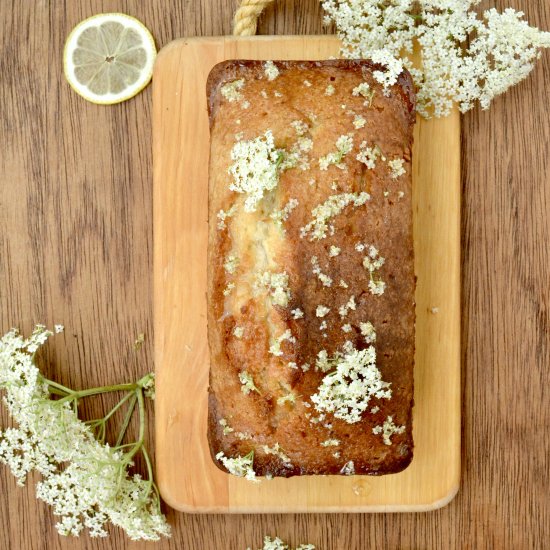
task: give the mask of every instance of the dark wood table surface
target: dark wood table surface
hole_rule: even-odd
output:
[[[80,387],[128,381],[152,369],[152,221],[151,88],[123,104],[103,108],[86,102],[70,90],[62,74],[62,54],[65,36],[78,21],[96,13],[118,11],[136,16],[150,28],[160,48],[176,37],[229,34],[237,0],[1,0],[0,15],[0,331],[16,326],[27,332],[36,322],[65,324],[66,331],[49,344],[43,363],[47,374],[65,384]],[[166,509],[174,536],[155,547],[205,550],[259,548],[264,534],[277,535],[292,543],[314,542],[319,550],[400,549],[550,549],[550,393],[548,389],[550,358],[550,52],[545,52],[529,79],[495,101],[490,111],[475,110],[463,117],[462,142],[463,219],[462,226],[463,471],[460,492],[447,507],[432,513],[364,515],[187,515]],[[35,499],[34,481],[20,489],[3,465],[0,469],[0,548],[9,550],[154,547],[129,541],[115,528],[109,539],[68,539],[57,536],[50,508]],[[280,0],[262,16],[259,34],[321,34],[321,6],[316,0]],[[550,2],[538,0],[499,0],[482,4],[523,9],[530,23],[550,31]],[[107,399],[91,401],[83,414],[97,413],[109,403]],[[138,334],[145,333],[145,344],[136,352],[133,344]]]

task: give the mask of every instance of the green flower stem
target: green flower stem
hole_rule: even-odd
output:
[[[50,388],[54,388],[57,390],[63,392],[66,396],[74,391],[60,384],[45,378],[44,377],[44,381]]]
[[[145,434],[145,412],[143,392],[141,390],[136,392],[138,404],[139,416],[139,431],[138,440],[136,444],[133,449],[126,454],[128,460],[131,460],[136,453],[142,448],[144,440]]]
[[[48,389],[49,393],[62,397],[64,397],[68,394],[66,392],[53,387],[49,387]]]
[[[119,391],[134,391],[141,387],[139,383],[120,384],[100,387],[77,391],[69,390],[69,395],[57,401],[59,404],[75,399],[81,399],[83,398],[101,394]]]
[[[125,417],[115,444],[117,448],[120,446],[125,435],[134,412],[135,406],[137,401],[137,397],[136,392],[131,392],[131,400]]]
[[[120,407],[129,399],[134,395],[133,392],[129,392],[126,396],[119,401],[117,405],[116,404],[103,419],[104,422],[107,422],[111,416],[113,416]]]

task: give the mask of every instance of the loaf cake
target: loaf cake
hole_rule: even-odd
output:
[[[219,468],[246,478],[324,474],[387,474],[401,471],[411,462],[413,450],[412,424],[415,303],[415,284],[412,227],[411,151],[415,116],[415,97],[410,75],[404,71],[394,85],[384,87],[373,77],[384,68],[362,60],[240,62],[226,61],[215,66],[208,77],[207,90],[211,140],[209,174],[208,322],[210,357],[208,439],[213,459]]]

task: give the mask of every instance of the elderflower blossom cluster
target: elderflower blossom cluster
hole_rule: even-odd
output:
[[[334,22],[343,44],[342,55],[349,58],[369,58],[385,67],[384,71],[374,71],[373,76],[386,87],[393,85],[404,68],[409,70],[418,89],[417,109],[425,118],[447,116],[455,102],[463,113],[470,110],[478,100],[483,109],[488,108],[493,98],[524,79],[529,74],[540,55],[541,49],[550,47],[550,33],[529,26],[523,18],[524,14],[509,8],[500,13],[493,8],[486,10],[480,16],[473,10],[480,0],[389,0],[382,2],[375,0],[320,0],[327,13],[326,23]],[[422,67],[414,66],[412,54],[415,41],[421,47]]]
[[[253,213],[266,192],[274,189],[278,186],[280,166],[283,160],[284,154],[282,150],[276,149],[272,132],[268,129],[264,134],[252,140],[236,142],[231,152],[231,158],[233,162],[229,169],[229,173],[234,179],[229,186],[230,190],[247,195],[244,204],[244,211]]]
[[[260,482],[253,468],[254,454],[254,450],[244,456],[237,455],[236,457],[226,457],[222,451],[218,452],[216,455],[216,459],[226,468],[229,473],[238,477],[242,477],[249,481],[256,483]]]
[[[143,480],[139,475],[129,476],[126,469],[128,462],[124,460],[123,453],[97,441],[86,424],[80,421],[69,403],[49,399],[48,386],[34,362],[34,354],[52,333],[39,325],[27,340],[14,329],[0,338],[0,389],[5,390],[4,402],[19,427],[0,430],[0,461],[10,468],[19,485],[23,485],[28,474],[35,469],[43,476],[36,489],[37,497],[52,506],[54,514],[61,517],[56,527],[61,534],[78,536],[86,527],[91,536],[106,536],[105,524],[109,521],[125,530],[132,540],[158,540],[161,535],[169,536],[170,529],[160,510],[160,503],[155,491],[151,491],[151,481]]]
[[[374,346],[370,346],[365,350],[350,349],[344,354],[337,354],[332,360],[325,357],[319,359],[324,360],[330,368],[334,365],[334,370],[325,375],[316,393],[310,396],[316,410],[321,413],[333,413],[335,417],[352,424],[360,421],[362,413],[367,410],[371,398],[390,399],[392,394],[389,383],[383,381],[379,370],[376,365],[376,354]]]
[[[264,536],[263,546],[260,550],[292,550],[291,547],[278,537],[272,539],[268,536]],[[312,544],[301,544],[294,550],[315,550],[315,546]],[[250,546],[247,550],[251,550]]]
[[[356,207],[364,205],[372,197],[366,192],[358,193],[345,193],[329,196],[327,200],[314,208],[311,212],[313,219],[300,229],[300,237],[303,238],[310,234],[310,241],[324,239],[327,235],[327,230],[331,236],[334,234],[334,226],[329,223],[330,219],[338,215],[349,205]]]

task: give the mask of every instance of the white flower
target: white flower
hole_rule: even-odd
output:
[[[404,159],[400,158],[396,158],[388,161],[388,166],[390,169],[390,174],[392,179],[396,179],[405,174],[406,172],[404,165]]]
[[[252,451],[243,457],[239,455],[237,457],[233,458],[226,457],[223,452],[219,452],[216,456],[216,459],[221,462],[228,472],[235,476],[242,477],[252,482],[259,483],[260,481],[256,476],[253,466],[254,455],[254,451]]]
[[[284,152],[275,148],[273,133],[269,129],[263,135],[249,141],[238,141],[233,147],[231,154],[233,164],[229,167],[229,172],[233,179],[228,188],[238,193],[247,194],[244,204],[244,211],[249,212],[254,212],[259,202],[267,191],[271,191],[277,187],[279,180],[279,169],[284,156]]]
[[[220,91],[223,97],[230,102],[238,101],[243,97],[240,91],[244,86],[244,79],[237,79],[239,80],[232,81],[225,84],[221,87]]]
[[[321,318],[325,316],[330,312],[330,308],[327,307],[323,305],[318,305],[316,309],[316,316]]]
[[[270,60],[271,61],[266,61],[264,64],[264,72],[268,80],[271,81],[275,79],[279,75],[279,71],[274,62]]]
[[[251,391],[255,391],[260,393],[257,387],[255,386],[253,378],[247,371],[241,371],[239,374],[239,380],[241,383],[241,391],[247,396]]]
[[[92,536],[106,536],[105,524],[109,521],[125,530],[129,537],[135,540],[157,540],[163,535],[169,536],[170,529],[160,511],[160,502],[150,480],[128,475],[128,469],[132,464],[132,449],[145,451],[141,446],[117,449],[99,442],[88,425],[79,420],[70,402],[78,393],[46,380],[40,373],[33,360],[34,353],[52,333],[39,325],[31,337],[25,340],[13,329],[0,339],[0,389],[7,391],[4,400],[12,417],[19,426],[0,431],[0,461],[8,465],[16,477],[19,484],[23,484],[28,473],[36,469],[43,477],[37,484],[37,496],[52,506],[54,514],[61,517],[56,526],[60,534],[77,536],[86,527]],[[153,377],[148,375],[141,380],[135,391],[152,391]],[[49,395],[50,386],[68,397],[52,400]]]
[[[316,393],[311,396],[311,400],[314,404],[316,411],[323,413],[333,413],[335,417],[352,424],[360,421],[362,413],[367,410],[371,398],[390,399],[391,395],[390,384],[383,381],[379,370],[376,365],[376,353],[374,347],[371,346],[364,350],[353,349],[343,354],[338,353],[331,359],[327,359],[326,352],[320,357],[317,366],[322,370],[327,369],[321,362],[325,363],[329,368],[334,366],[332,370],[325,375]]]
[[[278,537],[272,539],[268,536],[264,536],[263,546],[260,550],[293,550],[283,540]],[[311,544],[301,544],[294,550],[315,550],[315,546]],[[247,550],[251,550],[251,548],[247,548]]]
[[[376,340],[376,333],[373,324],[369,321],[365,322],[361,322],[359,326],[360,326],[361,333],[365,338],[365,342],[368,344],[374,343]]]
[[[525,78],[532,69],[541,49],[550,47],[550,34],[529,26],[521,13],[509,8],[500,13],[493,8],[485,11],[480,18],[473,9],[480,0],[393,0],[382,3],[376,0],[321,0],[329,19],[334,21],[343,44],[342,54],[350,59],[369,58],[383,66],[384,70],[375,70],[372,75],[387,89],[393,85],[404,68],[409,70],[418,88],[417,109],[424,116],[446,116],[455,102],[462,112],[471,109],[478,100],[482,108],[488,108],[492,99]],[[416,69],[411,58],[415,39],[420,44],[422,55],[422,69]]]
[[[319,165],[321,170],[327,170],[329,165],[333,164],[342,169],[346,167],[342,163],[343,158],[353,149],[353,137],[351,133],[347,135],[341,135],[336,141],[336,152],[331,152],[319,159]]]
[[[310,241],[326,238],[327,232],[334,233],[334,228],[329,222],[331,218],[338,215],[349,205],[356,207],[362,206],[370,199],[370,195],[366,192],[359,193],[345,193],[329,196],[324,202],[312,209],[313,220],[301,228],[300,236],[302,238],[310,234]]]
[[[405,432],[405,426],[397,426],[394,424],[392,416],[388,416],[384,422],[382,426],[375,426],[372,430],[373,434],[377,435],[382,434],[384,445],[391,445],[391,436],[394,434],[400,434]]]
[[[269,293],[272,303],[284,307],[288,306],[288,302],[291,298],[291,293],[289,287],[289,275],[285,272],[275,273],[266,271],[258,275],[254,284],[254,288],[256,292],[266,289]]]
[[[304,313],[300,308],[296,308],[296,309],[291,310],[292,318],[295,319],[299,319],[304,317]]]
[[[366,165],[367,168],[373,170],[376,166],[376,161],[379,156],[381,156],[381,152],[378,146],[368,147],[366,141],[363,141],[360,145],[359,152],[356,156],[356,159]]]

